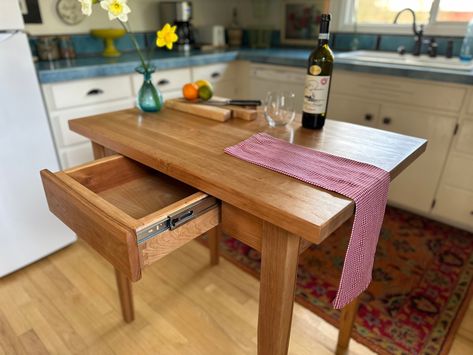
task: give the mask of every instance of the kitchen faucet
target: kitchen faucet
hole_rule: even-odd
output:
[[[421,53],[423,37],[423,33],[424,27],[423,25],[417,26],[416,21],[416,16],[414,11],[410,8],[405,8],[397,13],[393,22],[393,24],[396,24],[399,17],[403,12],[407,11],[411,13],[413,17],[413,32],[415,36],[415,43],[413,53],[414,56],[419,56]]]

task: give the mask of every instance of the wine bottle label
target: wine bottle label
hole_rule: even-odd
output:
[[[304,98],[303,111],[307,113],[316,114],[324,114],[326,110],[329,91],[330,76],[319,76],[307,75],[305,83]]]

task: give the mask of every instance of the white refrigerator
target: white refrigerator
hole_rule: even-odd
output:
[[[49,212],[42,186],[39,171],[45,167],[53,171],[60,170],[55,150],[46,112],[32,58],[19,5],[17,0],[0,0],[0,278],[44,257],[74,242],[76,238],[72,232]]]

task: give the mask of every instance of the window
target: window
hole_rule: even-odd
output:
[[[359,24],[392,24],[397,13],[404,8],[411,8],[415,11],[417,20],[420,23],[426,23],[429,21],[430,11],[432,4],[432,0],[357,0],[355,11],[356,21]],[[407,12],[399,17],[398,23],[411,24],[412,22],[412,16]]]
[[[416,19],[418,24],[424,24],[428,33],[446,35],[464,35],[467,23],[473,18],[473,0],[348,0],[342,2],[342,14],[343,12],[342,30],[351,30],[355,28],[359,31],[374,32],[408,33],[409,29],[408,25],[412,24],[412,17],[410,13],[406,12],[399,17],[396,25],[393,25],[393,21],[397,13],[404,8],[411,8],[416,14]]]
[[[439,5],[437,14],[436,21],[441,22],[469,22],[471,18],[473,18],[473,0],[442,0]]]

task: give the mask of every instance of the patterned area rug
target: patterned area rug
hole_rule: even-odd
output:
[[[447,354],[472,294],[473,260],[473,234],[397,209],[388,207],[377,250],[373,274],[373,280],[368,290],[363,293],[355,324],[353,337],[374,351],[383,354]],[[302,254],[299,261],[296,301],[336,326],[341,313],[332,308],[330,302],[335,297],[351,229],[350,220],[319,246],[314,245]],[[230,237],[225,236],[221,242],[221,255],[255,276],[259,275],[260,257],[258,252]]]

